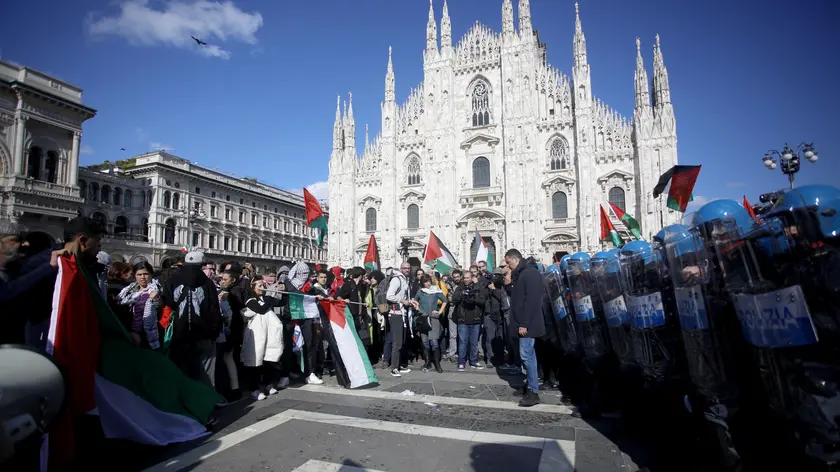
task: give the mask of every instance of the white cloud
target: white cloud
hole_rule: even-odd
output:
[[[94,151],[92,147],[88,145],[82,145],[79,151],[81,155],[90,155],[94,154]]]
[[[738,181],[734,181],[726,183],[726,187],[731,189],[742,188],[746,186],[746,183]]]
[[[328,182],[326,181],[318,181],[306,187],[309,192],[319,200],[327,200],[329,195]]]
[[[263,18],[259,12],[248,13],[242,10],[230,0],[222,2],[206,0],[174,0],[167,2],[160,2],[160,9],[156,9],[149,0],[122,0],[119,13],[113,16],[97,16],[92,14],[87,17],[87,31],[93,37],[118,36],[127,40],[130,44],[139,46],[166,45],[182,48],[189,48],[205,56],[229,59],[231,52],[219,46],[211,44],[199,45],[190,37],[193,36],[209,43],[215,40],[223,42],[236,41],[252,45],[257,44],[256,32],[263,26]]]
[[[698,195],[694,195],[693,201],[689,202],[686,208],[686,213],[694,212],[700,209],[704,205],[713,200],[707,197]]]

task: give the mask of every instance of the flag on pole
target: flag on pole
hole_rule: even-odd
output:
[[[379,256],[377,247],[374,235],[371,233],[369,240],[367,250],[364,257],[363,264],[364,267],[371,271],[375,271],[380,270]]]
[[[621,221],[628,229],[634,237],[638,240],[642,240],[641,230],[638,221],[619,207],[611,202],[608,203],[613,212]]]
[[[354,319],[345,301],[341,300],[328,301],[324,300],[321,304],[328,316],[330,325],[325,331],[328,337],[337,377],[339,384],[347,388],[354,389],[378,384],[378,379],[374,372],[366,351],[356,330]]]
[[[601,228],[601,241],[610,239],[614,246],[615,247],[619,248],[623,245],[623,241],[612,223],[602,205],[599,205],[600,210]]]
[[[306,220],[308,225],[312,228],[317,228],[318,230],[317,244],[321,249],[328,229],[327,222],[320,205],[317,200],[305,187],[303,190],[305,205]]]
[[[156,351],[136,347],[129,334],[102,296],[94,279],[78,262],[74,255],[59,257],[47,345],[47,351],[64,370],[68,387],[67,407],[51,428],[48,441],[50,469],[61,469],[69,466],[74,450],[74,423],[83,415],[95,410],[99,416],[105,437],[158,446],[194,440],[208,435],[205,426],[215,406],[222,398],[209,386],[186,377],[168,358]]]
[[[661,175],[658,182],[653,191],[653,197],[656,198],[663,193],[666,187],[670,183],[667,206],[675,211],[685,212],[688,203],[693,200],[693,189],[702,166],[676,165]]]
[[[744,194],[743,201],[743,205],[746,210],[751,217],[756,221],[757,217],[752,207],[748,201],[746,196]]]
[[[492,271],[494,268],[494,259],[489,247],[486,242],[480,235],[478,231],[476,231],[476,235],[475,244],[477,248],[477,252],[475,262],[477,263],[483,261],[487,264],[488,270]]]
[[[293,320],[314,319],[320,316],[317,299],[314,296],[301,293],[289,293],[288,295],[290,315]]]
[[[445,275],[450,273],[456,267],[456,259],[435,234],[431,230],[424,257],[424,263],[435,268],[435,270]]]

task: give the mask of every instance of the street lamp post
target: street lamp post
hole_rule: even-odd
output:
[[[802,142],[795,151],[786,143],[784,148],[781,152],[776,150],[768,150],[762,159],[765,166],[770,170],[774,170],[778,167],[774,157],[778,157],[781,164],[781,171],[788,176],[791,190],[794,188],[795,175],[800,169],[801,158],[813,163],[818,160],[818,154],[811,143]]]

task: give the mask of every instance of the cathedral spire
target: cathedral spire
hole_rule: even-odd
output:
[[[502,13],[502,18],[503,38],[509,38],[515,34],[514,23],[513,8],[511,0],[504,0],[503,4]]]
[[[635,90],[635,105],[637,110],[640,110],[646,107],[650,107],[650,101],[648,80],[648,76],[644,64],[641,52],[640,40],[637,36],[636,41],[637,50],[636,67],[634,80]]]
[[[441,25],[441,49],[452,48],[451,25],[448,8],[447,0],[444,0],[444,4],[443,9]]]
[[[519,30],[521,38],[529,41],[533,34],[532,28],[530,8],[530,0],[519,0],[518,10],[519,18]]]
[[[333,146],[333,150],[339,150],[343,148],[342,135],[342,125],[343,127],[341,116],[341,101],[340,96],[337,96],[337,101],[335,121],[334,125]]]
[[[366,122],[365,127],[365,151],[366,151],[369,145],[369,132],[368,125]]]
[[[355,149],[355,124],[353,115],[352,98],[352,92],[349,92],[349,103],[346,110],[346,116],[344,123],[345,147],[353,158],[356,158]]]
[[[653,86],[654,106],[658,108],[662,106],[670,103],[670,90],[667,70],[665,66],[661,50],[660,38],[657,33],[653,50],[654,56],[654,62],[653,69],[654,73],[653,80]]]
[[[582,29],[579,13],[579,7],[577,1],[575,4],[575,11],[576,15],[575,24],[574,47],[574,65],[577,66],[586,65],[587,63],[586,41]]]
[[[433,5],[432,0],[429,0],[430,7],[429,10],[429,17],[427,25],[427,46],[426,48],[428,52],[437,51],[438,47],[437,42],[437,30],[436,21],[434,15]]]
[[[393,47],[389,46],[389,52],[387,69],[385,83],[385,101],[391,103],[395,102],[395,78],[392,61],[392,48]]]
[[[349,100],[348,119],[351,121],[353,121],[353,117],[352,98],[352,92],[349,92]]]

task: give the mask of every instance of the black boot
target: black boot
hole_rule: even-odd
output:
[[[525,394],[519,403],[519,407],[529,407],[534,406],[540,403],[540,399],[537,393],[530,390],[527,390]]]
[[[441,359],[441,352],[440,348],[436,348],[432,353],[433,359],[434,369],[435,367],[436,372],[441,373],[443,372],[443,370],[440,363]]]
[[[431,352],[430,348],[426,347],[424,347],[424,352],[425,362],[422,368],[423,372],[428,372],[432,365],[432,361]]]

